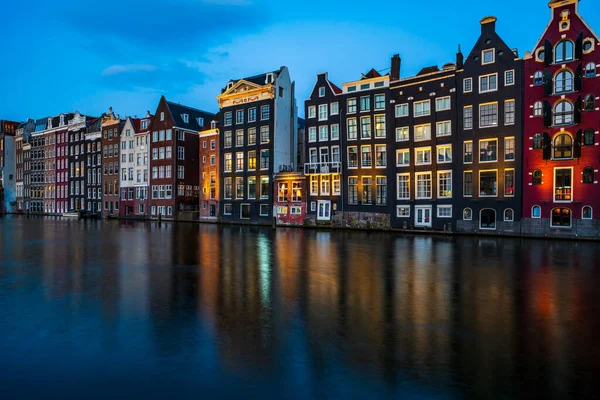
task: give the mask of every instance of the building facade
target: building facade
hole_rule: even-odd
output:
[[[269,224],[273,217],[272,178],[275,172],[293,170],[297,155],[297,116],[295,98],[295,85],[291,80],[287,67],[282,67],[278,70],[251,77],[230,81],[218,97],[220,111],[219,124],[221,133],[219,137],[219,147],[222,158],[219,168],[219,175],[221,191],[219,210],[221,220],[227,222]]]
[[[16,157],[15,138],[16,132],[20,124],[12,121],[0,120],[0,213],[13,213],[16,209]]]
[[[532,52],[525,56],[525,133],[523,181],[523,234],[541,236],[547,235],[562,236],[597,236],[600,228],[600,190],[598,175],[600,167],[600,151],[598,135],[600,128],[600,115],[598,99],[600,92],[600,77],[597,71],[597,65],[600,61],[600,42],[597,36],[578,13],[579,0],[554,0],[549,3],[551,20]]]
[[[35,123],[35,129],[31,137],[31,148],[30,152],[31,168],[30,179],[31,177],[30,188],[30,212],[37,214],[44,214],[44,197],[45,165],[44,158],[45,139],[44,132],[48,124],[48,118],[37,119]]]
[[[85,183],[85,187],[87,195],[86,200],[87,206],[85,211],[87,215],[97,217],[101,216],[102,212],[102,191],[103,187],[102,182],[103,167],[102,124],[103,118],[92,119],[87,122],[84,136],[85,140],[87,155],[87,174]]]
[[[457,127],[458,137],[454,178],[454,217],[457,221],[457,230],[465,232],[493,232],[509,234],[520,233],[520,228],[522,193],[521,189],[523,128],[523,62],[516,49],[509,48],[496,32],[496,17],[486,17],[480,21],[482,33],[464,63],[462,52],[457,55]]]
[[[25,200],[26,196],[25,184],[27,183],[26,174],[29,179],[29,154],[30,147],[29,142],[31,134],[35,128],[35,124],[33,120],[29,119],[26,123],[21,123],[16,131],[15,140],[16,166],[16,207],[15,212],[25,212],[28,208],[28,202]]]
[[[207,129],[199,132],[200,158],[201,165],[200,170],[200,221],[209,222],[216,222],[218,219],[220,189],[219,186],[219,168],[220,162],[218,116],[216,116]]]
[[[200,178],[199,143],[198,132],[214,118],[214,114],[168,101],[162,95],[150,128],[151,135],[150,140],[150,217],[155,218],[172,219],[197,219],[200,199]]]
[[[102,159],[103,169],[102,181],[103,185],[103,205],[102,216],[105,218],[111,216],[119,216],[119,210],[120,193],[119,186],[120,158],[119,156],[121,143],[120,142],[120,135],[124,122],[120,119],[119,115],[115,115],[111,107],[107,113],[102,116],[102,143],[103,155]]]
[[[60,213],[71,212],[80,212],[86,209],[86,170],[90,166],[86,164],[88,153],[88,148],[85,137],[88,118],[77,111],[70,119],[68,123],[68,130],[65,141],[63,136],[57,140],[57,176],[59,177],[57,185],[57,202]]]
[[[31,188],[31,143],[28,141],[23,143],[23,204],[21,208],[23,212],[30,212]]]

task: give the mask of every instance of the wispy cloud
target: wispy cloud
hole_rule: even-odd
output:
[[[114,65],[107,68],[102,71],[101,76],[111,76],[125,73],[148,72],[154,71],[158,69],[158,67],[154,65],[146,64],[131,64],[127,65]]]

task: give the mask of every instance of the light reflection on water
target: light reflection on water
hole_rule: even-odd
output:
[[[0,386],[3,398],[255,398],[259,396],[289,398],[577,398],[594,396],[600,363],[600,350],[596,344],[600,298],[599,245],[592,243],[552,242],[500,239],[409,237],[390,234],[215,226],[211,225],[84,221],[5,217],[0,218]]]

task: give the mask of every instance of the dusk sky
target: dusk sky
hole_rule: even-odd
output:
[[[479,34],[481,18],[490,14],[498,17],[497,30],[510,47],[517,47],[521,55],[532,48],[549,21],[550,13],[546,0],[465,1],[451,2],[437,0],[423,1],[384,0],[374,3],[351,1],[321,1],[203,0],[139,1],[91,0],[41,1],[7,1],[2,7],[3,56],[0,65],[0,118],[16,120],[44,117],[77,110],[85,114],[97,116],[111,107],[121,115],[142,115],[148,110],[154,113],[161,94],[173,101],[214,112],[218,111],[216,96],[229,80],[274,70],[285,64],[297,84],[297,97],[300,115],[318,73],[327,71],[331,80],[337,84],[357,79],[371,68],[382,70],[389,68],[391,55],[398,53],[402,56],[401,76],[414,75],[421,67],[454,61],[458,43],[467,56]],[[594,30],[600,31],[600,15],[597,11],[597,0],[583,0],[580,5],[580,12]]]

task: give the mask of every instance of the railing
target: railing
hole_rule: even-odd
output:
[[[341,162],[323,162],[321,163],[308,163],[304,164],[304,171],[305,175],[330,174],[341,174],[342,166]]]

